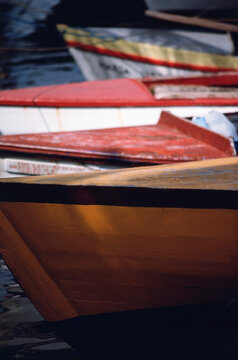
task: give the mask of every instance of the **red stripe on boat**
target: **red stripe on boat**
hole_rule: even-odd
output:
[[[182,69],[192,70],[197,71],[212,72],[216,72],[221,71],[223,72],[238,71],[238,68],[234,68],[218,67],[213,66],[197,65],[170,61],[166,60],[156,59],[145,57],[137,55],[129,54],[113,50],[109,50],[91,45],[80,44],[74,41],[67,41],[67,45],[70,47],[79,48],[86,51],[93,52],[100,54],[134,61],[152,64],[162,66],[172,67]]]

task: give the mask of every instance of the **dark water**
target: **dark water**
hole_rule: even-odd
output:
[[[0,258],[0,360],[23,359],[40,360],[59,359],[81,359],[79,352],[75,351],[57,335],[43,319],[31,303],[13,277],[2,258]]]
[[[37,86],[84,81],[83,75],[73,61],[67,50],[63,41],[55,28],[55,24],[59,22],[68,22],[73,15],[73,24],[78,20],[74,10],[79,8],[74,4],[78,1],[40,0],[27,1],[20,0],[0,1],[0,89],[11,89],[24,87]],[[57,336],[36,310],[17,283],[1,257],[0,260],[0,360],[22,359],[41,360],[64,360],[81,359],[80,353],[72,348]],[[229,339],[225,353],[222,358],[227,359],[238,358],[238,323],[236,329],[229,335]],[[103,11],[103,7],[97,1],[96,10],[92,14],[87,7],[87,17],[96,25],[100,25],[100,17],[96,15]],[[220,358],[217,353],[207,356],[203,353],[197,356],[199,349],[199,345],[187,358],[191,359]],[[119,5],[115,6],[114,2],[110,2],[110,10],[115,16],[119,14],[122,20]],[[130,12],[125,18],[125,22],[137,17],[132,6]],[[166,357],[160,353],[158,348],[158,354],[152,358],[162,359]],[[74,6],[73,14],[69,11],[68,3]],[[170,359],[179,359],[181,354],[174,354]],[[85,19],[79,12],[82,25]],[[140,11],[145,10],[140,0]],[[186,348],[186,336],[183,340]],[[167,339],[169,348],[171,342]],[[125,353],[122,359],[127,358]],[[228,335],[224,331],[224,336]],[[90,21],[86,24],[91,25]]]
[[[49,23],[47,19],[55,14],[53,6],[58,4],[60,0],[36,0],[30,1],[21,0],[17,1],[0,1],[0,89],[12,89],[24,87],[38,86],[83,81],[84,79],[68,52],[62,39],[56,30],[53,22]],[[80,355],[53,332],[39,314],[16,282],[1,257],[0,260],[0,360],[20,359],[43,360],[79,359]],[[31,3],[28,9],[23,8],[26,3]]]
[[[4,1],[0,2],[0,82],[0,89],[10,89],[23,87],[38,86],[56,84],[83,81],[84,79],[78,68],[74,63],[66,48],[62,39],[55,27],[57,20],[56,18],[54,23],[48,23],[48,13],[53,12],[51,5],[58,3],[59,1],[36,0],[32,2],[33,11],[26,11],[22,14],[22,7],[10,5],[12,1]],[[15,3],[26,3],[20,0]]]
[[[140,26],[143,21],[143,26],[157,24],[157,22],[144,16],[144,11],[146,7],[143,0],[122,0],[119,2],[115,2],[108,0],[100,0],[102,1],[91,0],[91,7],[88,2],[73,0],[0,0],[0,89],[8,89],[84,81],[84,78],[77,66],[74,63],[65,46],[63,39],[56,29],[56,24],[65,23],[69,25],[86,26],[96,26],[105,25],[115,26],[119,24],[126,27],[129,23],[133,26]]]

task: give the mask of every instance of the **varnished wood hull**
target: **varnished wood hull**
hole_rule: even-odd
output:
[[[238,287],[238,261],[237,222],[238,218],[237,177],[238,158],[225,159],[168,166],[138,168],[85,174],[76,174],[42,177],[1,180],[0,185],[1,194],[0,233],[0,251],[6,261],[32,301],[47,320],[56,321],[79,316],[101,314],[162,307],[228,301],[236,296]]]
[[[6,225],[1,228],[8,232],[17,230],[13,239],[8,239],[10,248],[2,253],[10,267],[16,266],[16,275],[23,278],[23,286],[34,302],[44,301],[38,305],[39,309],[46,319],[59,320],[77,315],[84,315],[177,305],[227,301],[236,295],[238,286],[237,257],[231,259],[230,255],[238,252],[235,236],[237,221],[237,210],[164,208],[89,205],[18,203],[2,203],[1,208],[3,212],[1,222],[6,221]],[[49,293],[51,288],[46,283],[53,280],[52,292],[60,289],[66,303],[57,315],[52,310],[44,297],[39,298],[41,292]],[[28,290],[28,267],[37,266],[34,282]],[[47,279],[38,279],[40,268]],[[10,242],[13,240],[17,250],[11,250]],[[23,256],[22,251],[25,246],[27,254]],[[20,265],[24,262],[26,266],[25,271]],[[39,284],[39,280],[43,281],[41,290]],[[55,301],[60,302],[57,294]],[[15,244],[16,237],[20,242]]]

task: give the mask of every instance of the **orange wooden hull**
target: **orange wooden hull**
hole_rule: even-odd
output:
[[[151,309],[160,307],[228,301],[236,296],[238,287],[238,245],[237,232],[238,210],[237,192],[238,158],[223,159],[169,166],[159,166],[83,174],[59,175],[55,176],[1,180],[0,185],[0,251],[5,260],[28,295],[45,319],[52,321],[67,319],[82,315],[104,314],[139,309]]]

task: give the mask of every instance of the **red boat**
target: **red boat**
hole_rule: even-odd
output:
[[[166,112],[162,112],[159,121],[156,125],[149,125],[109,129],[53,133],[6,135],[0,136],[0,154],[3,176],[9,176],[15,174],[37,175],[96,170],[102,170],[115,168],[169,163],[173,163],[220,158],[235,156],[234,143],[232,139],[221,135],[199,126],[187,120],[182,119]]]
[[[227,73],[225,74],[216,74],[176,77],[133,79],[119,79],[66,84],[20,89],[0,91],[0,131],[4,134],[31,133],[82,130],[128,126],[156,124],[162,110],[167,110],[180,117],[186,117],[201,116],[212,109],[229,115],[232,121],[237,121],[238,105],[238,73]]]

